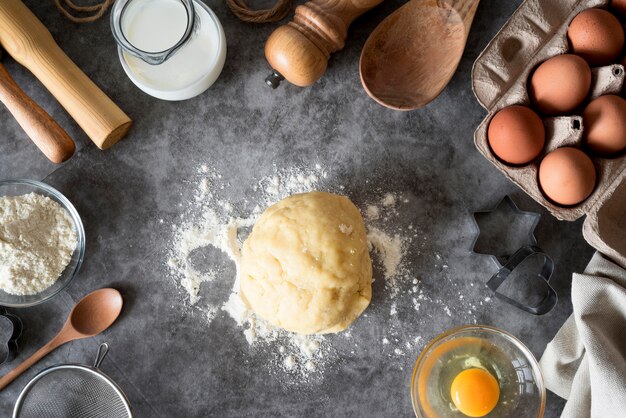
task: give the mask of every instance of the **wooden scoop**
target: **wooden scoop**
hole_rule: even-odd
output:
[[[362,84],[369,96],[382,105],[397,110],[411,110],[425,106],[439,95],[450,81],[461,59],[479,0],[411,0],[386,18],[372,33],[364,45],[360,60],[360,72]]]
[[[123,303],[122,296],[117,290],[110,288],[105,288],[90,293],[78,302],[72,310],[63,328],[54,338],[17,367],[0,379],[0,391],[42,358],[58,347],[68,342],[97,335],[110,327],[120,314]]]
[[[51,116],[28,96],[16,83],[4,66],[0,63],[0,99],[15,118],[19,124],[36,145],[46,156],[52,162],[57,164],[68,160],[73,154],[75,150],[75,144],[66,132],[54,121]],[[0,49],[0,58],[3,53]]]

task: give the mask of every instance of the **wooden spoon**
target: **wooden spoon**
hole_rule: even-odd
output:
[[[426,105],[438,96],[450,81],[461,59],[479,0],[411,0],[386,18],[371,34],[363,48],[360,60],[360,72],[362,84],[369,96],[382,105],[397,110],[412,110]]]
[[[117,290],[110,288],[105,288],[90,293],[78,302],[72,310],[62,330],[49,342],[22,363],[0,379],[0,391],[42,358],[58,347],[68,342],[97,335],[110,327],[120,314],[123,303],[122,296]]]
[[[48,113],[29,97],[16,83],[4,66],[0,63],[0,100],[8,109],[26,133],[50,161],[57,164],[66,161],[74,154],[75,144],[69,136]]]

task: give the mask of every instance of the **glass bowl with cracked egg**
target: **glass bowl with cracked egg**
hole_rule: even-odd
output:
[[[524,418],[539,418],[543,416],[546,398],[546,393],[539,365],[531,352],[517,338],[499,329],[487,326],[475,325],[452,329],[438,336],[425,347],[416,362],[411,381],[411,395],[414,412],[417,417],[442,418],[486,417],[491,418],[509,417]]]
[[[49,300],[60,292],[74,279],[82,264],[85,252],[85,237],[84,228],[80,217],[74,206],[62,193],[45,183],[33,180],[21,179],[15,180],[4,180],[0,181],[0,197],[11,196],[19,196],[31,193],[34,193],[45,196],[57,203],[66,211],[70,217],[76,233],[77,239],[77,244],[69,262],[54,284],[38,293],[27,295],[16,295],[8,293],[0,288],[0,306],[13,307],[19,308],[32,306]]]

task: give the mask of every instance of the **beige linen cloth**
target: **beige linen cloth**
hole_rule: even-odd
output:
[[[572,285],[572,293],[573,313],[546,348],[540,362],[547,388],[567,401],[561,417],[592,418],[613,418],[626,417],[626,270],[605,258],[600,253],[596,253],[588,265],[583,274],[573,274]]]

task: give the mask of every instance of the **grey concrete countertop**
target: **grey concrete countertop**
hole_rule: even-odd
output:
[[[83,218],[87,239],[86,257],[82,270],[65,292],[46,304],[18,311],[25,325],[19,358],[0,367],[2,375],[37,349],[60,329],[72,305],[88,292],[108,285],[120,289],[126,301],[122,317],[103,335],[61,347],[0,393],[0,416],[8,416],[21,389],[35,373],[48,366],[65,362],[92,363],[99,342],[108,341],[112,348],[102,367],[127,392],[137,417],[277,416],[412,416],[409,385],[412,366],[424,344],[410,348],[403,358],[385,355],[379,336],[383,301],[374,297],[367,321],[357,321],[352,328],[357,349],[328,370],[320,380],[300,385],[285,384],[266,370],[262,351],[251,349],[231,319],[220,313],[208,327],[202,317],[182,308],[183,297],[168,273],[165,253],[172,238],[171,231],[156,226],[159,219],[176,219],[180,213],[179,203],[194,193],[189,182],[201,162],[230,179],[232,201],[241,200],[254,182],[278,168],[322,160],[328,171],[327,183],[345,185],[345,193],[360,206],[380,190],[399,192],[410,199],[407,215],[419,228],[426,246],[409,254],[411,268],[428,296],[455,307],[460,289],[469,300],[482,300],[490,294],[484,284],[496,269],[491,259],[469,253],[475,233],[470,213],[493,206],[506,194],[511,194],[523,209],[543,214],[536,232],[540,246],[555,259],[557,267],[552,281],[561,299],[550,314],[538,318],[495,300],[478,307],[472,317],[479,323],[500,327],[518,336],[538,357],[571,312],[570,285],[572,272],[582,271],[593,252],[581,236],[581,222],[558,222],[496,170],[473,148],[473,130],[486,114],[470,90],[470,69],[476,57],[521,1],[484,0],[480,4],[462,62],[450,85],[437,100],[419,111],[401,113],[385,109],[367,97],[359,81],[358,60],[362,46],[375,25],[403,2],[390,0],[353,23],[344,50],[333,56],[327,74],[311,88],[302,89],[286,84],[272,92],[262,82],[269,70],[263,55],[264,42],[276,25],[250,25],[239,22],[220,0],[206,1],[222,21],[228,42],[228,55],[222,75],[210,90],[191,100],[175,103],[160,101],[140,92],[123,73],[107,19],[85,25],[72,24],[58,13],[52,0],[25,0],[72,59],[135,120],[131,133],[109,151],[99,151],[33,75],[5,55],[2,62],[27,93],[46,108],[79,144],[79,152],[64,166],[53,168],[31,143],[8,112],[0,107],[0,178],[41,178],[64,193],[74,204]],[[456,308],[450,317],[433,304],[402,318],[404,329],[419,333],[425,342],[447,329],[469,322]],[[549,393],[546,417],[558,416],[565,401]],[[446,261],[448,269],[435,268],[434,253]],[[231,282],[232,274],[217,279]]]

